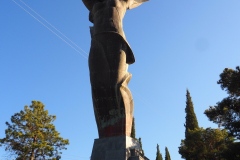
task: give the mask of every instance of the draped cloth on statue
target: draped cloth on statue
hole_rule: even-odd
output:
[[[97,35],[92,38],[91,48],[89,58],[90,79],[92,88],[92,96],[95,116],[98,128],[99,136],[100,138],[105,137],[121,135],[130,135],[131,131],[132,120],[133,112],[133,100],[130,91],[127,86],[127,85],[132,75],[127,72],[128,65],[126,62],[126,47],[123,47],[126,45],[120,36],[116,34],[110,33],[106,33]]]

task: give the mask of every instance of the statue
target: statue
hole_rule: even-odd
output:
[[[135,8],[147,0],[82,0],[87,9],[90,11],[89,15],[89,19],[95,26],[90,27],[91,39],[91,47],[89,57],[89,62],[90,78],[94,111],[98,129],[99,138],[101,138],[124,135],[130,137],[133,117],[133,99],[130,91],[127,85],[131,78],[131,74],[127,72],[128,65],[134,63],[135,61],[133,53],[127,41],[123,31],[122,22],[127,9]]]

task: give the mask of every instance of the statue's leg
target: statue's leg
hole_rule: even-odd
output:
[[[114,86],[115,95],[117,104],[117,109],[115,108],[112,110],[116,112],[115,113],[114,117],[118,118],[119,121],[114,125],[118,126],[116,125],[122,125],[120,126],[124,128],[120,131],[122,135],[125,135],[130,136],[131,132],[132,121],[133,115],[133,100],[132,95],[128,87],[128,82],[129,82],[131,78],[131,74],[128,73],[128,65],[126,62],[126,54],[123,49],[125,44],[119,36],[111,36],[111,40],[110,38],[106,45],[107,47],[108,45],[107,51],[109,54],[107,56],[109,67],[112,71],[111,73],[111,77],[115,77],[111,79],[112,82],[111,86]]]
[[[101,132],[102,128],[101,120],[105,118],[108,113],[107,109],[103,109],[110,105],[104,105],[107,96],[106,93],[106,84],[109,83],[109,78],[106,78],[110,75],[105,71],[109,70],[109,68],[107,64],[108,63],[105,54],[104,48],[100,41],[95,38],[97,37],[93,37],[92,39],[90,52],[89,57],[89,63],[90,79],[92,91],[92,96],[93,106],[99,134],[99,137],[103,137]]]
[[[98,127],[99,135],[100,138],[104,137],[120,135],[130,135],[131,131],[132,118],[133,106],[132,96],[127,86],[131,76],[127,71],[126,55],[122,48],[124,44],[123,44],[121,39],[117,36],[113,34],[104,34],[93,38],[89,57],[89,61],[90,77],[92,88],[92,93],[95,115]]]

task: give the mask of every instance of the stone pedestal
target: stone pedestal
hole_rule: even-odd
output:
[[[128,160],[131,156],[131,150],[133,149],[141,151],[140,146],[138,140],[132,138],[127,136],[115,136],[117,137],[112,137],[97,139],[94,140],[93,150],[92,151],[91,160]]]

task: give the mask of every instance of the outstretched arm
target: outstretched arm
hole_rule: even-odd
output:
[[[82,0],[84,4],[89,11],[91,11],[94,5],[98,0]]]
[[[137,7],[143,3],[149,1],[147,0],[128,0],[128,5],[129,3],[128,9],[132,9]]]

